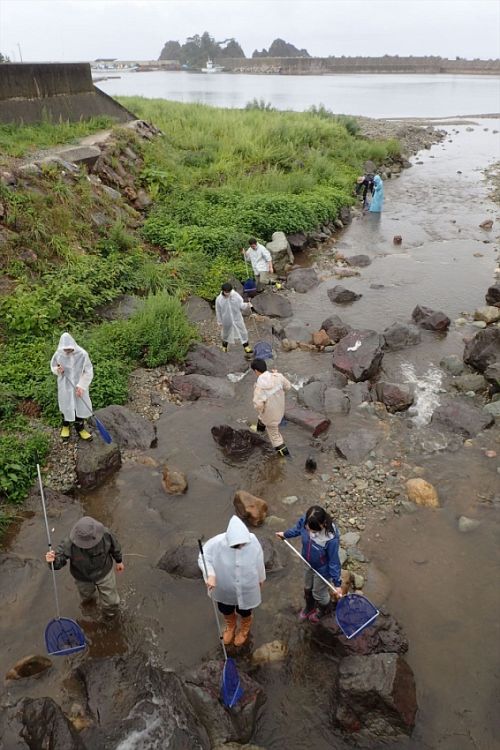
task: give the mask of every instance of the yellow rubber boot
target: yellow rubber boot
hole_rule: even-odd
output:
[[[234,644],[237,648],[245,644],[248,638],[253,617],[252,615],[245,618],[241,618],[239,628],[234,640]]]
[[[78,432],[80,438],[85,441],[89,441],[92,440],[92,434],[87,431],[86,429],[83,429]]]
[[[69,440],[70,436],[70,427],[67,425],[63,425],[60,432],[60,436],[63,441]]]
[[[237,618],[236,613],[229,615],[224,615],[225,624],[225,628],[223,632],[223,642],[226,646],[230,645],[233,641],[235,635],[237,622]]]

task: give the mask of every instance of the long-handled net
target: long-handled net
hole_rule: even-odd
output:
[[[73,619],[61,617],[60,612],[57,588],[53,563],[50,563],[52,575],[57,617],[47,624],[45,631],[45,641],[48,654],[56,656],[64,656],[84,650],[86,647],[86,642],[84,634],[79,625]],[[45,523],[48,543],[48,550],[52,550],[51,538],[48,523],[43,485],[41,475],[40,467],[37,463],[37,471]]]
[[[83,396],[79,397],[84,404],[91,412],[91,416],[101,437],[107,444],[111,444],[112,438],[102,422],[100,421],[92,411],[88,402]],[[64,375],[74,390],[76,387],[66,374],[64,372]]]
[[[335,612],[335,617],[338,625],[347,639],[351,639],[358,635],[376,619],[379,614],[379,612],[369,600],[364,596],[360,594],[348,594],[341,597],[337,602]],[[309,563],[286,539],[282,539],[285,543],[330,589],[334,590],[334,586],[309,564]]]
[[[233,659],[228,657],[226,648],[223,639],[216,602],[210,592],[210,598],[212,603],[219,636],[220,643],[224,656],[224,665],[221,678],[220,698],[224,706],[228,708],[233,708],[242,698],[244,693],[236,665]],[[208,579],[208,573],[201,540],[199,538],[198,543],[203,563],[206,578]]]

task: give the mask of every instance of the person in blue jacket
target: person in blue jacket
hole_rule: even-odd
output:
[[[373,182],[373,195],[368,212],[377,213],[383,212],[382,211],[384,199],[384,188],[382,179],[379,175],[375,175]]]
[[[276,532],[276,536],[285,539],[301,536],[302,540],[302,557],[326,579],[332,581],[338,598],[342,596],[341,565],[339,555],[339,534],[329,514],[320,506],[315,505],[310,507],[305,514],[300,518],[295,526],[283,532]],[[320,619],[330,614],[332,609],[329,587],[308,567],[305,572],[305,605],[299,615],[301,621],[308,620],[312,623],[318,623]]]

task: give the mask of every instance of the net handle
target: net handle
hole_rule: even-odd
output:
[[[283,542],[302,560],[302,562],[310,568],[316,576],[317,576],[339,597],[335,587],[315,569],[309,563],[287,539],[280,537]],[[343,594],[339,595],[343,597]]]
[[[223,636],[220,624],[219,616],[216,603],[214,599],[211,591],[208,592],[210,598],[212,602],[219,638],[221,647],[223,651],[226,663],[228,658],[227,651],[225,645],[223,641]],[[197,539],[202,560],[206,578],[208,581],[208,571],[204,554],[203,547],[201,539]]]
[[[37,472],[40,491],[42,505],[44,517],[49,551],[52,551],[52,546],[46,508],[44,491],[40,467],[37,462]],[[52,576],[56,607],[57,619],[60,619],[60,612],[58,595],[54,567],[53,563],[51,561],[50,565]]]

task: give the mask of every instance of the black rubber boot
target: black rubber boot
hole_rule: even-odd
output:
[[[299,614],[299,621],[304,621],[308,619],[311,614],[315,611],[315,601],[312,594],[312,590],[308,589],[304,589],[305,605]]]
[[[324,605],[317,603],[314,610],[308,618],[311,623],[316,624],[332,613],[332,605],[330,601],[328,604]]]
[[[283,457],[290,456],[289,450],[288,450],[287,446],[283,443],[282,445],[275,448],[276,452]]]

